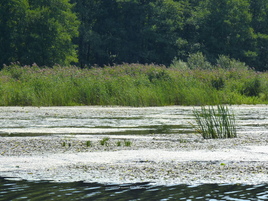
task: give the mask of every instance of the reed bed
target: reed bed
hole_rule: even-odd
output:
[[[113,66],[107,66],[103,68],[93,67],[95,68],[82,69],[75,66],[64,67],[60,66],[55,66],[52,68],[34,66],[22,66],[18,64],[12,64],[3,68],[0,72],[0,106],[62,106],[85,105],[110,105],[133,106],[155,106],[178,105],[206,105],[229,104],[268,104],[268,72],[259,73],[248,69],[224,69],[220,68],[210,69],[185,69],[177,67],[169,67],[154,65],[128,64]]]

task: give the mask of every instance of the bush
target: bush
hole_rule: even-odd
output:
[[[242,62],[238,61],[234,59],[232,59],[228,56],[223,55],[219,55],[219,58],[217,60],[217,65],[219,68],[226,69],[248,69],[248,65],[247,67],[246,64]]]
[[[208,62],[206,58],[201,52],[198,52],[194,54],[190,54],[187,61],[188,65],[189,68],[192,69],[211,69],[212,67],[212,65]]]
[[[243,87],[242,94],[248,96],[259,96],[259,94],[261,91],[261,84],[260,80],[256,77],[253,79],[249,80],[246,82],[245,82]]]

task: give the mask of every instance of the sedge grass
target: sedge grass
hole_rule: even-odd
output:
[[[200,111],[196,110],[195,108],[194,113],[194,114],[197,125],[196,127],[195,125],[195,130],[202,135],[204,139],[208,139],[227,138],[233,138],[237,137],[235,121],[235,117],[233,113],[231,113],[228,107],[223,105],[217,105],[217,109],[211,106],[206,107],[202,106]]]
[[[133,106],[155,106],[178,105],[206,105],[229,104],[264,104],[268,103],[268,72],[259,73],[246,69],[205,69],[207,70],[195,69],[165,68],[165,66],[133,64],[126,64],[110,67],[86,69],[81,69],[74,66],[66,67],[56,66],[52,68],[43,68],[36,66],[22,66],[15,64],[9,66],[5,66],[0,72],[0,106],[63,106],[86,105],[110,105]]]
[[[108,141],[111,139],[109,137],[105,137],[101,140],[100,141],[100,145],[104,146],[108,146]]]

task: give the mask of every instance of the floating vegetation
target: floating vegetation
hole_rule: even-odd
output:
[[[91,141],[86,141],[86,146],[89,147],[91,146]]]
[[[119,146],[121,146],[121,141],[117,141],[116,145]]]
[[[235,121],[235,117],[233,113],[230,112],[228,107],[226,106],[221,105],[217,105],[217,109],[209,105],[207,109],[205,106],[201,106],[201,111],[196,110],[195,108],[194,113],[194,114],[197,125],[198,126],[193,125],[196,131],[202,135],[204,139],[228,138],[233,138],[237,137]]]
[[[132,142],[128,140],[124,140],[124,144],[125,146],[130,147],[132,143],[130,143]]]
[[[110,138],[108,137],[103,138],[100,142],[100,143],[103,147],[104,145],[107,146],[108,146],[108,142]]]

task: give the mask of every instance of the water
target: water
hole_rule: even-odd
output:
[[[46,181],[31,182],[27,181],[11,181],[0,178],[0,200],[58,200],[114,200],[118,201],[123,200],[181,200],[268,200],[268,185],[264,184],[254,186],[250,185],[246,185],[208,184],[192,186],[187,185],[165,186],[153,186],[146,183],[115,185],[107,185],[95,183],[85,183],[81,182],[65,183],[54,183]]]
[[[19,107],[0,107],[0,136],[21,136],[75,134],[104,134],[108,135],[119,134],[129,135],[137,134],[166,133],[170,134],[175,133],[189,133],[194,132],[188,124],[194,120],[192,114],[193,107],[163,107],[143,108],[99,107],[57,107],[51,108],[47,107],[41,108],[27,107],[23,108]],[[110,200],[218,200],[268,200],[268,184],[250,185],[226,184],[205,184],[192,186],[188,185],[164,186],[155,186],[148,183],[125,184],[119,185],[113,184],[86,183],[82,182],[60,183],[45,181],[18,181],[0,177],[0,200]],[[264,106],[232,106],[236,115],[238,128],[239,133],[255,132],[256,133],[268,134],[268,107]]]
[[[189,133],[194,132],[189,123],[194,123],[193,116],[193,107],[175,106],[169,107],[147,107],[143,108],[123,107],[40,107],[0,107],[0,135],[12,136],[21,135],[25,136],[51,134],[136,134],[169,133],[167,134],[178,133]],[[238,130],[241,133],[250,131],[268,133],[268,107],[264,105],[259,106],[231,106],[237,118]]]

